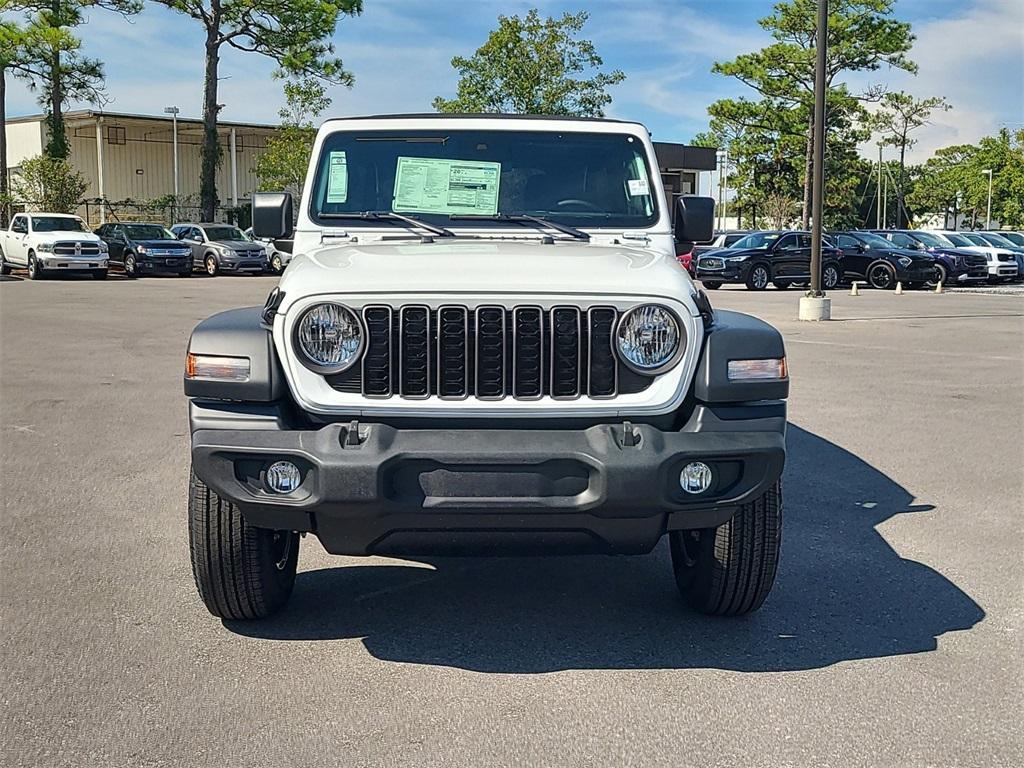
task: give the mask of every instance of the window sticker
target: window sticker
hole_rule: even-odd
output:
[[[398,157],[392,210],[425,213],[493,215],[497,213],[501,164],[492,162],[430,158]]]
[[[640,179],[632,179],[628,180],[628,189],[631,196],[642,196],[650,194],[648,182],[644,177]]]
[[[329,153],[328,166],[327,203],[347,203],[347,188],[348,184],[347,159],[345,151],[332,151]]]

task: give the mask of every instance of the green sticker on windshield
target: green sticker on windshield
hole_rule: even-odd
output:
[[[348,180],[346,151],[333,151],[329,152],[327,195],[326,203],[347,203],[347,184]]]
[[[501,163],[429,158],[399,157],[396,172],[393,207],[394,211],[427,213],[495,215],[497,211]]]

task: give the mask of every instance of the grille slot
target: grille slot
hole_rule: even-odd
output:
[[[482,305],[472,308],[461,305],[442,305],[436,308],[417,304],[398,307],[370,304],[361,311],[367,345],[360,364],[343,373],[325,377],[328,384],[336,390],[376,398],[424,399],[433,396],[450,400],[466,399],[499,400],[509,397],[519,400],[594,398],[603,399],[644,391],[655,379],[630,373],[618,360],[612,344],[619,311],[609,306],[556,306],[549,309],[531,305],[517,306]]]
[[[400,310],[399,391],[404,398],[425,398],[430,396],[430,357],[429,353],[430,341],[431,313],[427,306],[406,306]]]

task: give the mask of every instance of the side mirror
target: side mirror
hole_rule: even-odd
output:
[[[291,237],[294,231],[292,195],[287,192],[276,192],[272,193],[254,193],[252,200],[252,237],[274,239]]]
[[[675,240],[680,244],[710,241],[714,235],[714,199],[710,197],[683,195],[678,198],[674,212],[673,227]]]

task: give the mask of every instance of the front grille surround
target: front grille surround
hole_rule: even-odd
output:
[[[703,327],[692,319],[693,311],[679,300],[653,295],[496,294],[483,292],[468,299],[458,294],[309,294],[280,309],[274,320],[274,338],[292,391],[301,409],[325,415],[454,415],[476,417],[509,415],[598,416],[609,413],[648,414],[669,413],[681,404],[698,363]],[[292,345],[294,326],[307,308],[321,302],[340,303],[358,314],[368,342],[358,364],[340,374],[316,375],[301,364]],[[614,349],[615,330],[621,316],[634,307],[649,303],[664,304],[682,321],[684,352],[675,368],[643,377],[625,367]],[[398,375],[400,343],[407,350],[409,338],[400,336],[402,314],[414,308],[421,310],[414,319],[431,325],[430,369],[423,368],[421,355],[416,369],[418,385],[410,389],[404,360],[402,380]],[[542,343],[525,362],[520,344],[518,360],[513,357],[513,315],[518,308],[533,310],[533,322],[539,309],[543,317]],[[468,368],[445,372],[445,352],[436,345],[441,317],[453,322],[448,337],[466,353]],[[579,367],[559,368],[568,351],[575,349]],[[536,395],[538,351],[541,356],[542,392]],[[526,361],[535,387],[528,389],[522,375]],[[520,378],[513,393],[513,363]],[[442,382],[452,383],[452,388],[438,389]],[[423,378],[429,376],[429,386],[424,391]]]

